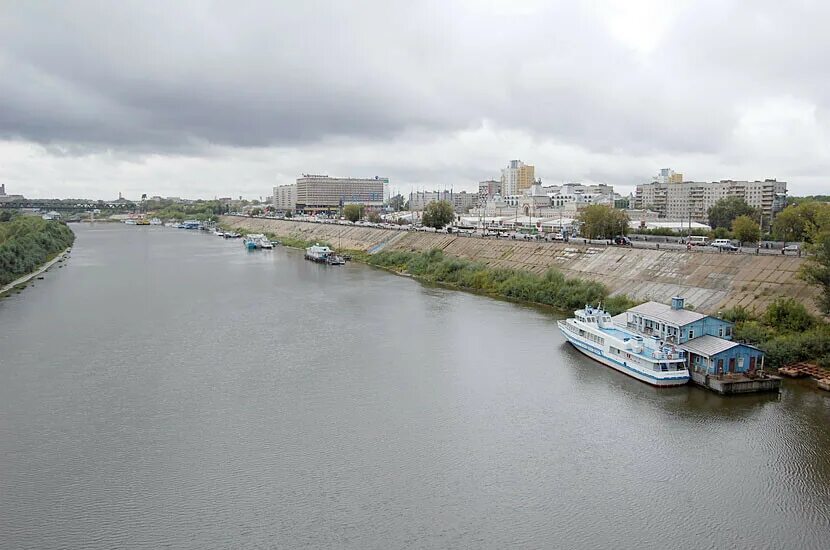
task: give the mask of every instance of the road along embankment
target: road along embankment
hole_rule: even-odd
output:
[[[254,232],[267,232],[309,241],[325,241],[337,248],[361,250],[373,253],[383,250],[401,250],[424,251],[439,249],[448,255],[474,260],[495,268],[520,269],[540,274],[551,268],[557,269],[567,276],[601,282],[609,288],[612,294],[623,293],[635,299],[668,302],[673,295],[685,296],[687,304],[704,313],[714,314],[723,309],[739,305],[760,312],[778,296],[790,296],[803,303],[814,313],[816,291],[797,276],[804,259],[797,257],[667,250],[637,249],[610,246],[486,239],[423,232],[390,230],[292,221],[231,217],[222,217],[221,223],[239,230]]]

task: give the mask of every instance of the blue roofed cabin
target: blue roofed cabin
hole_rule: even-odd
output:
[[[631,308],[625,313],[627,327],[649,336],[655,336],[669,343],[681,344],[698,337],[705,335],[731,340],[733,331],[733,323],[685,309],[684,299],[680,297],[673,297],[671,305],[650,301]]]
[[[734,324],[727,321],[685,309],[684,298],[673,296],[671,305],[650,301],[631,308],[625,314],[615,317],[614,321],[621,324],[625,315],[624,325],[628,328],[644,335],[653,337],[670,344],[675,344],[687,352],[687,365],[690,371],[702,372],[714,375],[729,373],[742,373],[763,369],[764,355],[759,349],[749,345],[732,342]]]

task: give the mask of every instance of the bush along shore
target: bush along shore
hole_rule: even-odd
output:
[[[541,304],[568,311],[590,304],[602,303],[604,309],[613,315],[623,312],[637,303],[624,295],[609,296],[608,289],[600,283],[577,279],[568,279],[560,272],[550,268],[542,275],[512,269],[495,269],[478,262],[446,256],[439,250],[434,249],[427,252],[383,251],[365,258],[368,264],[410,275],[428,282],[444,284],[493,296],[526,302]]]
[[[821,367],[830,368],[830,325],[825,319],[811,315],[803,305],[791,298],[780,298],[768,306],[767,310],[760,316],[755,316],[746,309],[740,306],[722,312],[722,318],[736,323],[734,339],[756,346],[766,353],[766,366],[779,368],[792,363],[804,361],[814,361]]]
[[[0,286],[8,284],[15,280],[32,272],[74,243],[75,235],[67,225],[61,222],[44,220],[38,217],[28,216],[15,216],[8,221],[0,222]]]

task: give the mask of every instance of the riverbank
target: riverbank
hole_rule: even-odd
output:
[[[2,297],[13,290],[17,287],[27,284],[29,281],[45,272],[54,265],[68,256],[71,250],[71,246],[66,249],[34,271],[15,280],[4,286],[0,287],[0,297]]]
[[[696,311],[712,315],[724,309],[740,306],[760,314],[778,297],[791,297],[806,305],[812,313],[816,313],[815,300],[818,292],[797,276],[804,259],[791,256],[765,256],[699,253],[692,251],[658,250],[552,242],[531,242],[484,239],[432,233],[280,220],[223,216],[220,222],[236,231],[263,232],[306,242],[326,242],[338,249],[358,250],[369,255],[391,250],[426,252],[436,248],[446,255],[480,263],[495,269],[515,269],[541,276],[551,268],[561,272],[565,277],[599,282],[607,287],[611,296],[623,294],[637,301],[653,300],[667,303],[673,295],[683,295]]]

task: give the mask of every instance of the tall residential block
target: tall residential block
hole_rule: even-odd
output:
[[[762,181],[744,181],[724,180],[713,182],[683,182],[679,183],[657,182],[637,186],[635,198],[635,207],[639,209],[647,208],[658,211],[664,218],[696,221],[708,224],[708,209],[722,198],[736,196],[741,198],[749,205],[760,210],[762,217],[762,222],[765,227],[769,226],[774,215],[786,206],[787,183],[773,179],[767,179]]]
[[[371,178],[333,178],[326,175],[317,175],[305,174],[296,180],[296,210],[306,212],[329,212],[334,211],[346,204],[362,204],[369,207],[382,207],[384,199],[384,185],[389,183],[388,178],[375,177]]]
[[[496,180],[487,180],[479,182],[479,196],[481,200],[485,200],[491,198],[497,194],[501,194],[502,190],[501,182]]]
[[[448,190],[442,191],[422,191],[409,193],[409,209],[413,211],[423,211],[430,202],[446,201],[451,204],[456,212],[463,213],[478,205],[479,199],[479,195],[475,193],[469,193],[465,191],[455,192]]]
[[[518,195],[532,186],[535,181],[535,167],[531,165],[526,165],[520,160],[511,160],[506,168],[502,169],[501,184],[502,196]]]
[[[297,198],[297,184],[289,184],[287,185],[275,186],[273,189],[273,205],[276,210],[293,212],[296,208]]]

